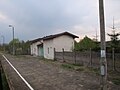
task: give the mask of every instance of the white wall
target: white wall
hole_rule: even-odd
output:
[[[54,52],[53,39],[49,39],[51,40],[45,40],[43,45],[44,53],[44,58],[51,59],[55,58],[54,57]],[[48,51],[48,49],[49,49],[49,50]]]
[[[60,36],[56,38],[48,40],[42,41],[40,41],[32,44],[31,47],[31,55],[39,56],[38,55],[38,49],[37,45],[41,44],[41,42],[43,43],[44,57],[45,58],[50,59],[54,59],[54,47],[56,51],[62,52],[63,47],[65,51],[72,51],[74,47],[74,39],[71,37],[67,35],[63,35],[61,36]],[[49,51],[48,49],[49,47]]]
[[[65,52],[66,51],[72,51],[74,47],[74,39],[71,37],[67,35],[65,35],[55,38],[54,39],[54,46],[56,50],[56,51],[60,51],[61,52],[64,47]]]
[[[30,45],[31,55],[33,55],[33,44]]]
[[[38,49],[37,45],[41,44],[43,41],[39,41],[30,45],[31,51],[31,55],[39,56],[38,55]]]
[[[62,52],[63,47],[65,51],[72,51],[74,47],[74,39],[71,37],[67,35],[62,35],[64,36],[60,36],[56,38],[48,40],[45,40],[43,45],[44,49],[44,57],[48,59],[54,59],[54,47],[56,51]],[[48,53],[48,49],[49,47],[49,51]]]

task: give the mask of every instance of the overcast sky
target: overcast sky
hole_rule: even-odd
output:
[[[14,26],[15,28],[15,37],[20,39],[21,40],[29,40],[41,37],[52,34],[54,34],[62,32],[67,31],[79,36],[81,38],[82,38],[86,35],[92,38],[96,35],[96,30],[99,36],[99,16],[98,1],[100,0],[0,0],[0,35],[4,35],[6,42],[9,42],[12,38],[12,30],[9,26],[9,24]],[[119,32],[120,32],[120,0],[104,0],[105,12],[106,29],[106,33],[110,33],[112,32],[111,30],[113,18],[114,16],[115,21],[116,31]],[[2,37],[0,40],[1,44],[2,42]],[[108,39],[107,35],[106,38]]]

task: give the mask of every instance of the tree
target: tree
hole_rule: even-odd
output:
[[[74,44],[74,48],[76,51],[80,50],[79,42],[76,42],[75,40]]]
[[[114,48],[118,48],[119,46],[119,40],[118,36],[120,35],[119,33],[115,33],[115,32],[114,30],[113,34],[109,34],[107,35],[111,37],[111,47]]]
[[[83,40],[81,40],[79,44],[80,46],[80,50],[89,50],[90,48],[93,49],[96,47],[96,43],[92,40],[86,36],[85,36]]]
[[[23,42],[25,41],[20,42],[22,43],[22,50],[23,52],[21,53],[26,54],[30,54],[30,42],[29,41]]]
[[[79,42],[80,43],[75,42],[75,50],[81,50],[79,51],[89,50],[90,48],[95,50],[95,49],[99,47],[98,43],[94,41],[86,36]]]
[[[114,33],[110,34],[107,35],[111,37],[111,47],[114,48],[118,48],[119,46],[119,40],[118,35],[119,37],[120,33],[116,33],[115,30],[116,29],[114,23],[114,16],[113,19],[113,24],[112,28],[113,32]]]
[[[13,45],[14,42],[14,48],[16,53],[17,48],[18,48],[20,43],[19,39],[15,39],[9,42],[9,51],[12,55]]]
[[[30,42],[29,41],[25,42],[23,40],[21,41],[18,39],[14,39],[14,42],[13,40],[11,42],[10,40],[9,47],[9,53],[12,53],[13,41],[14,43],[15,49],[15,54],[30,54]]]

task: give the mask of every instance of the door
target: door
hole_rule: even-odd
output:
[[[39,47],[39,56],[44,56],[43,47]]]

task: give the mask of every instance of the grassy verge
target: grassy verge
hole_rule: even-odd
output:
[[[62,68],[74,70],[79,71],[84,71],[84,67],[80,65],[76,64],[70,64],[65,63],[61,64],[61,66]]]
[[[70,64],[65,63],[61,64],[61,66],[62,68],[71,70],[80,71],[93,73],[97,75],[100,75],[100,71],[97,67],[97,69],[95,68],[91,68],[87,67],[77,64]]]
[[[82,65],[78,64],[73,64],[65,63],[61,63],[59,64],[61,68],[72,70],[78,71],[91,72],[96,74],[99,75],[99,69],[86,67]],[[53,64],[57,64],[57,61],[49,59],[47,59],[39,57],[39,58],[43,60],[44,62]]]
[[[118,78],[114,77],[113,79],[112,77],[112,82],[117,85],[120,85],[120,78]]]
[[[10,90],[9,85],[8,85],[6,77],[4,72],[2,70],[2,76],[1,74],[2,78],[2,82],[3,90]]]
[[[98,68],[89,68],[89,72],[90,71],[96,74],[96,75],[100,75],[100,69]]]
[[[116,85],[120,85],[120,73],[119,73],[115,71],[110,71],[109,73],[109,77],[108,77],[110,81],[111,81]]]

